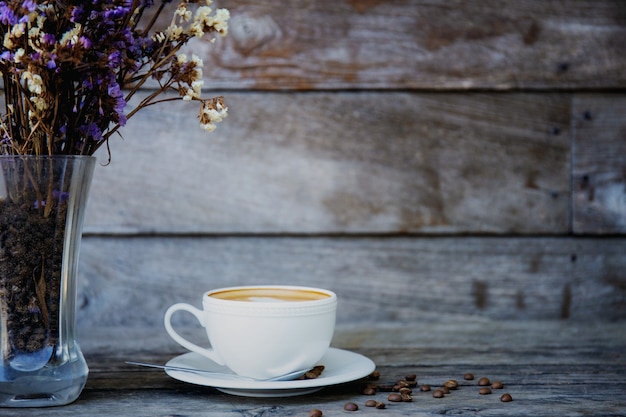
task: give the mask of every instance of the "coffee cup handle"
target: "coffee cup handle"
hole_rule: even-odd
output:
[[[194,315],[203,327],[205,327],[204,319],[202,311],[186,303],[177,303],[168,308],[165,314],[164,321],[165,329],[172,339],[189,350],[204,356],[210,359],[219,365],[224,365],[224,362],[214,350],[201,347],[187,340],[178,334],[173,328],[171,321],[172,315],[177,311],[186,311]]]

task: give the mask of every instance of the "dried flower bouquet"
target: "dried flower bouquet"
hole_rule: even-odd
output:
[[[152,0],[96,0],[81,2],[53,0],[0,1],[0,31],[3,41],[0,56],[0,70],[3,79],[6,111],[0,122],[0,141],[3,154],[70,155],[91,155],[141,109],[153,104],[174,99],[197,101],[202,105],[199,114],[201,126],[210,131],[228,112],[221,98],[202,98],[202,61],[196,56],[189,57],[179,51],[192,39],[226,34],[229,12],[224,9],[212,10],[210,0],[204,5],[192,5],[199,0],[180,1],[169,26],[163,31],[154,31],[154,24],[171,1],[163,0],[156,6]],[[126,109],[129,99],[150,80],[156,81],[158,88],[131,110]],[[176,98],[163,98],[162,93],[173,89],[178,93]]]
[[[108,149],[108,139],[140,110],[150,105],[176,100],[198,102],[200,126],[209,131],[228,114],[222,97],[206,98],[201,97],[203,83],[202,60],[182,53],[182,49],[192,39],[226,34],[229,14],[225,9],[212,10],[210,1],[179,0],[176,4],[166,0],[98,0],[82,1],[42,0],[0,1],[0,69],[4,85],[4,112],[0,117],[0,155],[17,155],[25,161],[19,165],[2,162],[1,180],[15,179],[12,185],[0,184],[6,195],[0,195],[0,325],[2,357],[9,360],[21,355],[35,358],[54,350],[59,323],[60,262],[63,256],[64,236],[69,190],[70,167],[57,168],[48,157],[27,163],[24,156],[92,155],[103,145]],[[164,30],[155,30],[160,14],[174,10],[169,24]],[[127,109],[128,103],[142,87],[148,92],[135,108]],[[51,180],[44,180],[44,173],[52,174]]]

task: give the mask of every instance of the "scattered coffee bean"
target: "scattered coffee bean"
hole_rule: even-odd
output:
[[[365,406],[368,407],[375,407],[377,403],[377,401],[375,400],[368,400],[365,402]]]
[[[378,371],[374,371],[369,375],[369,379],[373,380],[377,380],[380,379],[380,372]]]
[[[412,391],[410,388],[406,387],[401,389],[400,389],[399,393],[403,402],[412,402],[413,400],[411,396],[412,392]]]
[[[434,391],[432,395],[435,398],[443,398],[444,396],[444,392],[439,389],[438,389]]]
[[[505,393],[500,397],[500,401],[505,402],[509,402],[513,400],[511,395],[507,393]]]
[[[400,394],[396,393],[392,393],[388,395],[388,401],[393,402],[402,402],[402,397]]]
[[[403,387],[413,387],[417,386],[417,381],[415,380],[410,381],[405,379],[404,380],[400,380],[396,382],[395,386],[396,390],[398,390]]]
[[[308,413],[308,417],[321,417],[323,416],[323,412],[321,410],[317,409],[313,409]]]
[[[371,386],[367,386],[362,390],[363,395],[374,395],[377,393],[377,389],[375,387]]]
[[[392,391],[399,391],[401,388],[410,387],[408,388],[417,386],[417,381],[398,380],[396,383],[393,387]]]
[[[458,388],[458,382],[455,380],[449,380],[445,382],[444,385],[445,386],[450,389],[453,390]]]
[[[359,408],[357,404],[352,402],[349,402],[344,405],[344,410],[349,411],[357,411]]]
[[[404,379],[398,381],[393,385],[387,385],[367,384],[363,389],[362,393],[365,395],[375,395],[378,391],[386,392],[390,392],[387,398],[389,402],[408,402],[413,401],[411,388],[417,386],[417,376],[414,374],[407,374]],[[495,381],[492,383],[487,377],[480,377],[477,383],[480,387],[479,392],[480,395],[487,395],[492,394],[492,389],[504,389],[504,384],[500,381]],[[458,381],[451,379],[446,382],[432,393],[433,398],[443,398],[453,390],[458,389],[459,385]],[[365,402],[365,407],[374,407],[380,409],[386,408],[386,403],[370,399]],[[358,411],[358,405],[354,403],[349,402],[344,405],[345,411]],[[500,401],[505,402],[513,401],[512,397],[509,393],[505,393],[500,397]],[[309,413],[309,417],[322,417],[321,410],[313,410]],[[423,384],[418,387],[422,392],[431,391],[431,386],[427,384]],[[379,379],[381,374],[375,370],[369,377],[369,379]],[[474,380],[474,376],[471,372],[463,375],[464,380]]]
[[[478,385],[481,386],[489,386],[490,384],[490,380],[488,378],[484,377],[483,377],[478,380]]]

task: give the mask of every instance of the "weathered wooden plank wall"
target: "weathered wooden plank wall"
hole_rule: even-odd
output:
[[[96,169],[81,257],[80,323],[86,333],[96,325],[159,326],[165,307],[177,301],[197,302],[198,293],[215,286],[272,281],[327,286],[343,298],[340,322],[447,318],[619,320],[626,318],[626,40],[626,2],[605,0],[582,1],[322,1],[290,0],[285,2],[221,0],[218,5],[232,10],[230,36],[213,44],[195,44],[195,52],[204,58],[207,93],[224,95],[230,108],[229,117],[209,136],[196,127],[195,109],[176,104],[148,109],[129,122],[123,140],[113,139],[111,165]]]

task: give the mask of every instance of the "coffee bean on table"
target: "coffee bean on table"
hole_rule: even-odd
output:
[[[405,376],[405,380],[408,381],[415,381],[417,377],[416,374],[409,374]]]
[[[464,380],[472,380],[474,379],[474,375],[471,373],[467,373],[465,374],[464,375]]]
[[[444,386],[452,390],[457,389],[458,387],[458,382],[455,380],[449,380],[444,383]]]
[[[513,400],[511,395],[507,393],[505,393],[500,397],[500,401],[505,402],[509,402]]]
[[[427,392],[427,391],[431,391],[431,389],[430,385],[426,384],[424,384],[420,386],[420,391]]]
[[[490,380],[488,378],[484,377],[483,377],[478,380],[478,385],[481,386],[489,386],[490,384]]]
[[[444,396],[444,392],[442,390],[438,389],[434,391],[432,395],[434,399],[435,398],[443,398]]]
[[[359,407],[358,406],[357,404],[352,402],[349,402],[344,405],[344,410],[349,411],[357,411]]]
[[[487,395],[492,393],[491,389],[486,387],[480,389],[479,392],[480,395]]]
[[[377,389],[373,386],[367,386],[362,390],[363,395],[375,395],[377,391]]]
[[[384,409],[386,408],[386,404],[382,402],[378,401],[380,402],[377,402],[375,407],[378,409]]]
[[[377,403],[377,401],[372,399],[365,401],[365,406],[368,407],[375,407]]]
[[[400,389],[399,393],[403,402],[412,402],[413,400],[411,396],[412,392],[412,391],[410,388],[406,387],[401,389]]]
[[[445,386],[443,386],[437,389],[440,390],[445,394],[449,394],[450,392],[450,388],[448,388],[448,387],[444,385]]]
[[[380,379],[380,372],[378,371],[374,371],[369,375],[369,379],[373,380],[377,380]]]
[[[503,387],[503,383],[499,381],[496,381],[491,384],[491,388],[496,389],[502,389]]]
[[[396,393],[392,393],[388,395],[388,400],[391,402],[402,402],[402,397],[400,394]]]
[[[417,381],[413,380],[414,381],[400,380],[398,381],[397,381],[393,388],[394,391],[399,391],[401,388],[406,387],[413,387],[417,386]]]
[[[323,416],[323,412],[321,410],[317,409],[313,409],[308,413],[308,417],[321,417]]]

